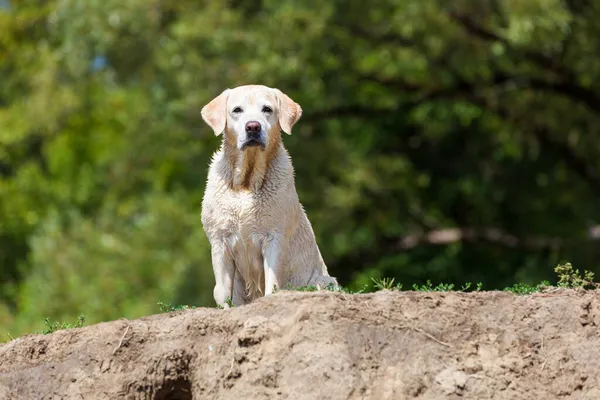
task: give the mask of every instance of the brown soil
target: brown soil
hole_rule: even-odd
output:
[[[600,399],[600,291],[569,291],[524,296],[495,292],[469,293],[445,293],[383,292],[361,295],[282,292],[249,305],[228,310],[200,309],[157,315],[135,320],[121,320],[45,335],[29,335],[0,346],[0,399],[7,399],[271,399],[546,399]]]

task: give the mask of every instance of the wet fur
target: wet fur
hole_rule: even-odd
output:
[[[291,128],[301,116],[302,110],[297,104],[279,90],[261,86],[253,85],[227,90],[204,107],[202,113],[204,120],[212,127],[216,134],[224,134],[222,146],[214,155],[210,165],[207,185],[202,205],[202,223],[211,245],[213,268],[215,279],[214,297],[217,304],[227,307],[228,297],[235,306],[245,304],[259,297],[270,294],[278,287],[313,285],[323,288],[331,284],[337,286],[336,278],[330,277],[317,245],[312,227],[296,193],[292,163],[281,139],[281,129],[291,135]],[[234,103],[242,105],[252,115],[247,117],[261,120],[262,125],[268,128],[264,133],[265,149],[254,147],[240,150],[240,143],[244,141],[243,120],[230,110]],[[273,112],[267,115],[258,111],[263,103],[273,105]]]

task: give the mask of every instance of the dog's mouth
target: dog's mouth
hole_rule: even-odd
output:
[[[265,150],[266,147],[264,143],[263,142],[256,139],[250,139],[243,143],[242,147],[241,145],[241,150],[243,151],[248,148],[251,147],[259,147],[263,150]]]

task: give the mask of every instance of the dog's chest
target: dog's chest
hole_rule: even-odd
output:
[[[226,204],[222,204],[226,209],[224,214],[227,215],[229,228],[240,232],[250,230],[262,230],[268,222],[268,218],[265,218],[268,213],[264,206],[264,202],[255,195],[247,191],[243,191],[235,194],[227,199]]]
[[[263,202],[250,192],[239,192],[220,199],[216,203],[214,208],[211,213],[213,218],[213,223],[218,226],[219,235],[225,239],[229,248],[239,257],[248,258],[255,258],[261,251],[262,245],[272,228],[272,222],[268,211],[264,206]]]
[[[249,192],[241,192],[231,197],[226,206],[227,208],[225,215],[227,215],[226,241],[234,259],[235,263],[245,282],[252,287],[260,288],[262,280],[263,260],[263,254],[262,250],[265,241],[268,236],[269,228],[266,219],[261,217],[266,214],[261,202]]]

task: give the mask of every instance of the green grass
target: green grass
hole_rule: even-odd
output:
[[[383,278],[371,278],[372,282],[373,280],[374,285],[373,287],[377,290],[401,290],[403,286],[400,282],[394,286],[395,278],[391,278],[385,277]]]
[[[554,270],[557,276],[557,282],[554,287],[548,280],[535,285],[517,283],[502,290],[519,295],[527,295],[546,291],[553,287],[572,289],[580,288],[581,289],[592,290],[600,287],[600,283],[596,283],[594,274],[587,270],[581,271],[575,268],[569,263],[557,265]],[[368,292],[384,290],[399,291],[436,292],[478,292],[483,290],[483,284],[479,282],[473,285],[470,281],[461,286],[450,283],[443,283],[433,284],[431,280],[427,280],[425,284],[413,284],[409,289],[405,290],[403,284],[395,282],[395,278],[387,277],[383,278],[372,278],[373,283],[372,287],[365,286],[359,290],[354,291],[340,286],[336,288],[331,285],[324,290],[352,294],[358,294]],[[80,315],[76,323],[72,324],[58,321],[51,321],[47,317],[44,322],[45,328],[34,333],[49,334],[61,330],[82,327],[85,323],[85,317]],[[197,308],[189,305],[174,305],[157,301],[159,311],[163,313]],[[289,286],[285,289],[303,292],[314,292],[318,290],[315,285],[294,287]],[[226,302],[230,307],[234,306],[229,297]],[[7,339],[15,339],[9,334]]]
[[[594,289],[600,287],[600,283],[594,281],[595,277],[593,272],[586,270],[582,272],[575,268],[569,263],[557,265],[554,270],[557,275],[557,283],[555,287],[571,289],[579,288],[588,289]],[[435,285],[428,279],[424,285],[412,284],[412,291],[425,292],[458,292],[483,291],[483,285],[480,281],[474,288],[471,282],[467,282],[463,286],[459,287],[451,283],[440,283]],[[540,284],[533,285],[522,283],[517,283],[509,287],[504,288],[503,291],[509,292],[520,295],[524,295],[546,291],[550,288],[553,287],[549,281],[542,281]],[[394,290],[401,291],[404,286],[400,283],[395,283],[395,278],[371,278],[374,283],[373,289],[378,290]]]
[[[308,285],[306,286],[302,286],[294,287],[288,286],[288,289],[291,290],[299,291],[304,292],[313,292],[318,291],[318,290],[317,286],[313,285]]]
[[[34,332],[40,334],[50,334],[59,330],[78,328],[83,326],[85,322],[85,318],[83,315],[79,315],[77,323],[73,324],[66,323],[57,321],[51,321],[47,317],[44,322],[46,328],[40,331]]]
[[[368,286],[365,285],[364,287],[358,290],[353,290],[339,286],[336,288],[331,284],[321,290],[335,292],[339,292],[349,294],[359,294],[363,293],[368,290]],[[315,292],[319,290],[316,285],[298,286],[294,286],[288,285],[285,290],[305,292]]]
[[[227,297],[225,301],[226,303],[230,308],[235,307],[235,306],[232,301],[231,297]],[[216,308],[220,309],[224,309],[224,307],[220,305],[217,305]]]
[[[472,289],[472,282],[466,282],[462,287],[458,288],[453,284],[441,283],[437,285],[433,285],[431,281],[427,280],[426,284],[422,285],[418,285],[414,284],[412,287],[414,291],[427,292],[446,292],[457,291],[461,292],[474,291],[481,291],[483,286],[484,285],[480,282],[477,283],[474,289]]]
[[[477,283],[474,289],[471,282],[466,283],[460,287],[458,287],[451,283],[440,283],[435,285],[428,279],[425,284],[420,285],[416,284],[412,284],[412,291],[425,292],[445,292],[458,291],[462,292],[473,291],[481,291],[483,286],[481,282]],[[400,283],[395,283],[395,278],[371,278],[374,283],[373,287],[375,291],[382,290],[391,290],[402,291],[404,286]]]
[[[196,308],[195,306],[183,305],[178,305],[176,306],[169,303],[165,303],[161,301],[158,301],[157,303],[159,307],[160,312],[164,313],[169,312],[177,311],[181,310],[192,309]]]
[[[594,282],[594,275],[592,272],[585,270],[581,273],[578,269],[574,269],[570,263],[556,265],[555,272],[557,275],[557,283],[555,287],[568,288],[575,288],[594,289],[600,286],[600,284]],[[427,280],[425,284],[413,284],[408,291],[427,292],[479,292],[483,290],[483,282],[478,282],[474,286],[472,282],[467,282],[461,286],[457,286],[452,283],[443,283],[434,284],[431,280]],[[373,283],[372,287],[366,286],[356,292],[342,287],[334,288],[330,286],[325,290],[354,294],[384,290],[399,291],[403,291],[405,286],[401,283],[397,283],[393,277],[385,277],[381,278],[371,278]],[[533,285],[524,283],[517,283],[511,286],[504,288],[503,291],[513,293],[519,295],[526,295],[545,291],[554,286],[548,281],[542,281],[541,283]],[[305,292],[313,292],[318,290],[316,286],[307,286],[293,287],[289,286],[285,289]]]
[[[539,284],[535,285],[531,285],[520,283],[515,284],[512,286],[505,288],[504,291],[509,292],[516,294],[523,295],[541,292],[550,287],[551,287],[550,282],[544,281]]]

